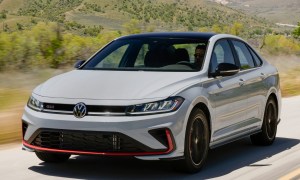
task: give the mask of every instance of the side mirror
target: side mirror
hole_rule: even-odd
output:
[[[81,65],[85,63],[85,60],[79,60],[75,63],[74,68],[78,69],[82,66]]]
[[[237,74],[240,70],[241,69],[237,66],[233,64],[227,63],[221,63],[217,66],[216,71],[217,72],[210,74],[214,77],[219,76],[231,76]]]

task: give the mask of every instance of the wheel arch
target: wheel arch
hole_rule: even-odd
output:
[[[207,98],[202,96],[201,96],[197,98],[190,104],[189,111],[187,116],[187,120],[188,120],[191,113],[195,108],[201,109],[204,113],[206,117],[208,122],[207,122],[208,124],[210,136],[210,141],[212,138],[212,136],[214,128],[212,121],[213,117],[212,109],[211,104]],[[187,122],[186,120],[185,128],[186,128]]]
[[[193,109],[197,108],[201,109],[204,113],[207,119],[209,126],[209,132],[211,136],[211,128],[212,130],[211,123],[211,115],[209,110],[207,106],[202,102],[200,102],[196,104]]]
[[[279,121],[281,113],[281,94],[280,89],[278,90],[274,87],[269,90],[265,104],[267,104],[268,100],[271,98],[273,98],[275,102],[277,110],[277,121]]]
[[[276,107],[278,110],[278,101],[277,97],[275,93],[271,93],[268,98],[268,100],[272,98],[275,102],[276,103]]]

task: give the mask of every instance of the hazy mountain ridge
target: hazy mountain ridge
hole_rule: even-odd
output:
[[[275,22],[276,23],[294,24],[295,26],[300,20],[300,1],[298,0],[244,0],[212,0],[212,1],[220,3],[229,7],[242,10],[250,14],[255,15],[266,18]]]

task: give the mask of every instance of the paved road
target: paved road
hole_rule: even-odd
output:
[[[282,122],[279,124],[277,138],[272,146],[262,147],[252,146],[249,139],[247,138],[210,151],[207,163],[201,172],[192,175],[174,172],[167,162],[149,161],[143,161],[131,158],[113,158],[103,157],[73,156],[68,162],[61,164],[46,164],[37,159],[33,153],[26,152],[21,150],[21,145],[14,145],[0,149],[0,179],[63,179],[67,178],[84,179],[144,179],[156,178],[163,179],[169,178],[176,179],[257,179],[276,179],[280,178],[287,179],[294,177],[294,179],[300,179],[300,96],[283,99]]]

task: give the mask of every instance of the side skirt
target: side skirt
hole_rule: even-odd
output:
[[[237,134],[224,137],[216,141],[210,143],[210,149],[214,149],[215,148],[223,145],[226,144],[236,141],[240,139],[242,139],[251,135],[256,134],[262,131],[261,130],[261,129],[257,130],[244,133],[243,134],[239,133]]]

